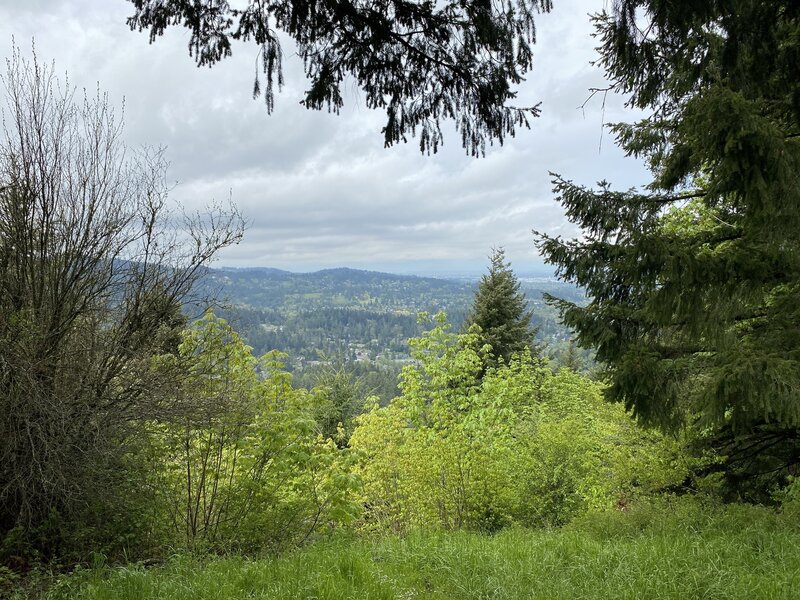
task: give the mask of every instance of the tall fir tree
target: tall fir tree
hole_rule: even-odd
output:
[[[612,126],[618,142],[629,155],[646,159],[655,177],[646,191],[615,192],[603,181],[595,191],[555,176],[555,190],[570,219],[583,229],[582,240],[566,240],[538,233],[538,249],[563,277],[585,287],[593,302],[584,307],[554,299],[566,323],[576,330],[580,344],[597,349],[597,359],[607,365],[609,399],[624,402],[642,422],[671,427],[694,423],[711,434],[709,442],[726,456],[724,467],[734,488],[747,478],[765,489],[800,464],[800,159],[800,3],[774,0],[729,0],[722,2],[619,0],[611,13],[596,16],[601,58],[613,90],[630,95],[629,105],[652,112],[638,123]]]
[[[520,283],[511,268],[510,263],[506,262],[504,248],[494,249],[490,257],[489,273],[483,275],[477,290],[470,313],[466,322],[466,327],[474,324],[480,326],[482,340],[492,348],[489,358],[489,366],[495,366],[501,358],[507,365],[513,354],[528,349],[536,353],[535,338],[536,330],[530,326],[532,311],[527,308],[527,300],[524,293],[520,291]]]

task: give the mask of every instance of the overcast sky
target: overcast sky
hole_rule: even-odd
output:
[[[223,251],[218,266],[270,266],[302,271],[335,266],[424,273],[484,270],[491,246],[504,246],[516,270],[523,273],[541,263],[533,246],[532,229],[569,236],[577,234],[553,198],[548,170],[588,185],[605,178],[621,189],[647,182],[647,173],[637,161],[623,156],[606,132],[601,141],[601,123],[631,119],[620,98],[607,98],[604,110],[599,96],[580,110],[590,88],[605,85],[601,71],[590,65],[595,55],[588,14],[603,9],[604,0],[555,0],[553,13],[538,16],[534,69],[519,91],[518,106],[542,102],[542,116],[502,147],[489,148],[485,159],[467,157],[454,130],[445,128],[445,146],[436,155],[420,156],[416,140],[386,150],[383,146],[383,115],[366,109],[357,89],[349,85],[341,116],[308,110],[298,104],[306,84],[299,62],[286,47],[286,86],[276,99],[276,111],[268,116],[262,101],[251,97],[257,50],[254,46],[235,45],[233,57],[211,68],[198,69],[187,53],[188,32],[175,28],[151,46],[146,33],[131,32],[125,24],[133,6],[125,0],[0,0],[0,50],[9,56],[13,37],[27,54],[34,38],[39,58],[56,61],[56,72],[68,72],[73,85],[107,90],[115,104],[125,103],[126,138],[129,144],[165,146],[171,165],[168,177],[178,183],[171,196],[190,208],[231,196],[250,224],[240,245]]]

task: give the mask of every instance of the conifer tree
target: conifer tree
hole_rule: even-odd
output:
[[[583,239],[570,241],[538,233],[537,247],[563,278],[585,287],[593,302],[584,307],[554,299],[566,323],[576,330],[581,345],[596,348],[598,360],[607,365],[610,399],[624,402],[641,421],[668,427],[697,422],[715,433],[712,440],[728,458],[728,473],[784,475],[800,458],[800,194],[800,3],[774,0],[732,0],[725,2],[620,0],[612,12],[596,16],[602,63],[615,91],[630,95],[629,105],[652,112],[638,123],[612,126],[618,142],[628,154],[646,159],[655,177],[646,191],[615,192],[606,181],[593,191],[555,175],[555,191],[571,220],[583,228]]]
[[[579,351],[577,346],[573,340],[569,340],[567,347],[557,357],[556,365],[560,368],[564,368],[580,374],[584,368],[584,360]]]
[[[211,66],[231,55],[233,40],[253,43],[259,51],[253,96],[264,95],[268,112],[274,108],[274,89],[283,86],[282,59],[286,35],[296,43],[296,53],[303,61],[309,84],[301,102],[308,108],[339,112],[344,102],[342,88],[346,77],[363,91],[367,108],[385,111],[386,119],[382,132],[387,147],[418,134],[421,152],[436,152],[444,139],[439,122],[452,119],[466,151],[476,156],[484,153],[487,142],[503,144],[504,139],[529,126],[529,120],[539,114],[539,105],[514,106],[517,86],[532,66],[532,47],[536,37],[534,13],[551,11],[552,0],[516,0],[506,3],[452,0],[437,2],[410,0],[285,0],[238,2],[227,0],[130,0],[136,12],[127,21],[132,29],[149,32],[151,43],[172,26],[183,26],[189,31],[189,52],[200,66]]]
[[[467,322],[467,326],[474,324],[480,326],[482,342],[491,345],[490,364],[495,365],[501,359],[507,364],[514,353],[528,349],[535,350],[534,340],[536,331],[529,325],[533,314],[527,307],[527,300],[524,293],[520,291],[520,284],[512,270],[510,263],[506,262],[504,248],[494,249],[490,257],[489,272],[483,276],[478,287]]]

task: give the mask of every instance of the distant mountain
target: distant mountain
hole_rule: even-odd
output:
[[[263,273],[278,276],[285,275],[291,275],[292,272],[285,270],[269,267],[221,267],[217,269],[211,269],[226,272],[242,273],[251,272]]]

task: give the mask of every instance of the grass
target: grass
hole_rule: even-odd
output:
[[[46,597],[56,599],[123,600],[145,599],[182,600],[273,599],[368,600],[411,599],[654,599],[794,599],[800,597],[800,522],[761,508],[744,506],[704,507],[692,501],[640,507],[628,513],[617,512],[591,515],[560,530],[507,530],[493,537],[463,532],[441,533],[417,533],[403,537],[361,539],[351,536],[321,542],[281,557],[251,560],[240,556],[203,559],[177,555],[158,568],[146,569],[134,566],[83,570],[58,580]]]

